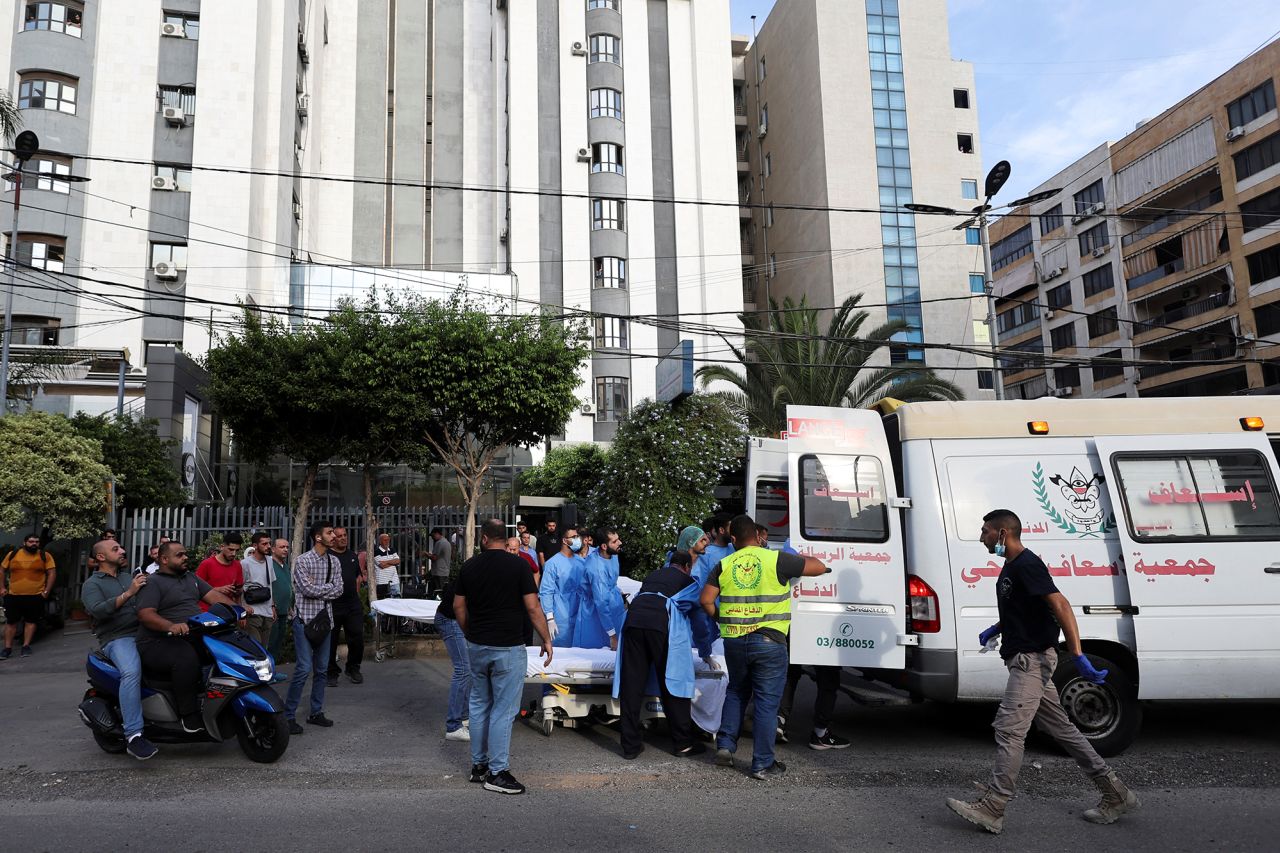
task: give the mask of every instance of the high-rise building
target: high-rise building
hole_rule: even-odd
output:
[[[43,340],[70,347],[127,347],[141,365],[150,346],[176,346],[198,355],[235,319],[237,302],[307,317],[374,280],[441,296],[461,284],[525,310],[592,310],[593,357],[583,374],[581,413],[566,428],[567,440],[609,439],[631,403],[655,394],[654,362],[687,337],[705,350],[707,336],[681,332],[680,320],[733,327],[742,304],[735,211],[728,0],[659,3],[652,0],[399,0],[264,0],[254,3],[171,0],[7,2],[14,35],[0,41],[0,66],[8,68],[24,121],[43,141],[24,191],[18,250],[41,272],[23,270],[14,315]],[[49,408],[92,407],[92,400],[69,397]],[[62,172],[91,179],[88,184],[58,181]]]
[[[1256,391],[1280,386],[1280,238],[1274,225],[1280,214],[1280,137],[1275,92],[1280,43],[1272,43],[1114,143],[1105,143],[1036,189],[1062,188],[1060,195],[1013,212],[990,229],[1005,388],[1010,396],[1188,396]]]
[[[976,228],[955,232],[955,219],[913,214],[903,206],[915,202],[966,210],[977,205],[982,175],[973,66],[950,58],[946,0],[789,0],[776,4],[752,42],[736,41],[735,93],[744,286],[747,306],[762,309],[787,297],[819,307],[835,306],[857,293],[877,321],[893,320],[905,325],[889,355],[893,364],[923,364],[960,386],[969,397],[984,396],[992,377],[971,351],[985,338],[982,252]]]

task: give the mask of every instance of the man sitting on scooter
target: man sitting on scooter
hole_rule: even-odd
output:
[[[127,554],[115,539],[104,539],[94,544],[91,552],[98,568],[83,584],[80,597],[87,611],[93,618],[93,628],[102,650],[121,673],[119,696],[127,753],[140,760],[146,760],[154,756],[158,750],[142,734],[144,724],[141,702],[141,664],[135,643],[138,624],[136,597],[149,578],[143,571],[131,577],[125,569]]]
[[[194,574],[188,576],[187,553],[181,542],[171,541],[162,545],[159,552],[157,572],[151,576],[137,598],[138,620],[137,647],[145,672],[153,677],[172,683],[178,713],[184,732],[197,733],[204,729],[198,698],[202,680],[201,663],[198,651],[188,638],[189,631],[188,618],[201,612],[198,603],[236,605],[235,601],[219,592]],[[247,614],[252,615],[252,608],[246,607]]]

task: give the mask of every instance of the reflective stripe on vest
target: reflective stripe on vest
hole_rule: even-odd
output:
[[[769,628],[785,635],[789,632],[791,595],[789,585],[779,581],[777,575],[778,552],[752,545],[724,558],[720,564],[720,604],[717,620],[725,637],[739,637],[763,628]]]

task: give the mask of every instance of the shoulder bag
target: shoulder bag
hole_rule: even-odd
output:
[[[327,602],[312,619],[306,623],[304,631],[307,639],[313,647],[319,646],[332,631],[332,623]],[[330,584],[332,579],[332,557],[326,553],[326,562],[327,568],[325,584]]]

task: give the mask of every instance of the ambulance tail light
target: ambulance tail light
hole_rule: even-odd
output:
[[[1264,429],[1265,425],[1264,420],[1260,417],[1253,416],[1241,418],[1240,421],[1242,428],[1247,431],[1260,431]]]
[[[939,602],[937,594],[925,581],[911,574],[908,578],[909,618],[908,630],[920,633],[938,633],[941,629]]]

